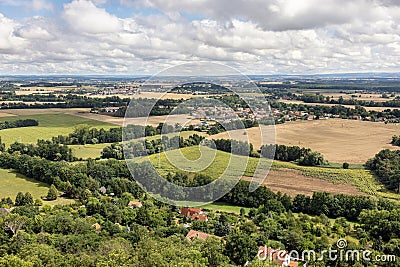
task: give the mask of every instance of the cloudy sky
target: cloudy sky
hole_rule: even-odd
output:
[[[247,74],[285,74],[355,72],[400,72],[400,1],[390,0],[226,0],[57,0],[0,0],[0,74],[153,74],[167,67],[185,62],[198,61],[210,61],[222,63],[234,67]]]

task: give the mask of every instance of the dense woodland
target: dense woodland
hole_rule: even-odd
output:
[[[28,127],[33,126],[38,126],[39,124],[40,123],[36,120],[32,119],[25,119],[21,120],[9,121],[0,122],[0,130],[12,128]]]
[[[379,179],[388,189],[395,190],[400,193],[400,151],[398,150],[393,151],[388,149],[386,149],[379,152],[374,158],[369,160],[366,164],[366,167],[375,172]]]

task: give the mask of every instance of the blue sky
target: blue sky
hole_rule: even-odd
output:
[[[193,1],[171,0],[63,0],[56,1],[40,0],[0,0],[0,74],[140,74],[153,74],[168,67],[187,62],[198,61],[210,61],[228,65],[248,74],[284,74],[354,72],[399,72],[400,57],[400,3],[389,0],[356,0],[352,1],[326,0],[322,6],[320,0],[251,0],[199,0]]]

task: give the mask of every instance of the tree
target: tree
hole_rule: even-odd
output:
[[[24,198],[25,196],[25,205],[29,205],[30,206],[34,204],[34,200],[33,197],[30,192],[26,192]]]
[[[22,192],[18,192],[15,200],[15,205],[17,206],[21,206],[25,205],[25,197],[23,193]]]
[[[53,200],[57,199],[59,193],[55,186],[52,184],[49,189],[46,197],[47,200]]]
[[[21,230],[28,218],[24,216],[22,216],[18,214],[9,214],[5,220],[5,226],[12,232],[14,236],[18,233],[19,230]]]
[[[349,163],[345,162],[343,164],[343,169],[348,169],[349,167]]]
[[[240,231],[233,231],[228,237],[226,243],[225,250],[225,254],[235,263],[240,265],[244,265],[248,261],[250,261],[256,256],[258,248],[257,243],[253,237]]]

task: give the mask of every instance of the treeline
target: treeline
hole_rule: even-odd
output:
[[[111,115],[118,117],[126,117],[131,118],[136,117],[157,116],[166,115],[170,114],[174,110],[174,114],[182,114],[189,113],[187,109],[173,109],[183,102],[183,99],[160,99],[156,101],[154,99],[140,98],[137,99],[132,99],[129,106],[133,108],[128,108],[127,105],[121,107],[114,113]]]
[[[101,154],[101,158],[114,158],[120,160],[124,159],[124,153],[127,159],[143,156],[150,155],[161,152],[190,146],[199,145],[204,138],[204,137],[194,134],[185,139],[181,137],[177,136],[170,138],[167,136],[163,136],[161,140],[161,138],[151,140],[135,141],[126,143],[124,146],[125,151],[123,152],[123,145],[114,143],[104,148]]]
[[[48,99],[49,95],[41,94],[39,95],[35,95],[35,103],[13,102],[2,102],[0,106],[1,109],[13,109],[46,108],[95,108],[114,107],[127,106],[131,100],[130,98],[121,98],[117,96],[114,96],[102,98],[83,96],[73,94],[69,94],[64,96],[57,97],[57,101],[52,101],[49,103],[44,102]],[[25,96],[14,95],[13,94],[12,99],[16,101],[23,101]],[[140,102],[139,99],[135,100],[133,99],[132,101]],[[50,103],[52,102],[58,102],[56,103]]]
[[[25,119],[21,120],[9,121],[0,122],[0,130],[12,128],[27,127],[34,126],[38,126],[39,124],[40,123],[36,120],[32,119]]]
[[[182,93],[186,94],[188,93],[195,94],[199,93],[206,94],[221,94],[225,93],[230,92],[230,90],[220,85],[206,82],[196,82],[192,83],[188,83],[176,86],[169,91],[172,93]]]
[[[26,144],[15,142],[8,148],[7,152],[11,154],[17,152],[21,154],[25,154],[31,156],[37,156],[48,160],[55,161],[61,161],[63,160],[68,161],[72,161],[77,159],[73,156],[72,149],[65,145],[57,143],[47,140],[38,140],[36,144]]]
[[[376,154],[375,157],[367,161],[366,167],[371,170],[377,175],[379,180],[390,190],[397,190],[400,194],[400,150],[393,151],[388,149],[385,149]]]
[[[56,95],[51,93],[49,94],[34,94],[22,95],[18,95],[14,93],[8,93],[10,94],[5,94],[1,96],[2,101],[12,101],[33,102],[63,102],[68,98],[62,95]]]
[[[268,212],[274,212],[281,213],[287,211],[299,212],[311,215],[325,215],[331,218],[345,217],[345,218],[355,221],[363,210],[386,210],[391,211],[400,207],[390,201],[382,199],[377,200],[370,197],[364,196],[337,194],[334,195],[326,192],[314,192],[311,197],[300,194],[292,198],[286,194],[274,193],[266,187],[259,187],[253,192],[249,192],[249,187],[250,183],[246,181],[241,181],[227,194],[221,198],[221,201],[235,205],[246,207],[256,207],[264,206],[265,210],[263,217],[268,217]]]
[[[96,128],[92,128],[88,125],[83,124],[78,126],[74,127],[73,132],[66,136],[62,135],[57,136],[52,138],[52,141],[57,144],[72,145],[81,145],[90,144],[105,143],[122,142],[122,127],[111,128],[107,130],[102,128],[98,129]]]
[[[392,139],[391,144],[395,146],[400,146],[400,136],[393,136]]]
[[[302,94],[304,95],[299,95],[294,97],[295,100],[299,100],[304,102],[307,103],[323,103],[327,104],[350,105],[356,105],[368,107],[400,107],[400,100],[396,99],[385,101],[362,100],[359,100],[355,98],[349,99],[344,99],[341,95],[337,100],[333,99],[328,96],[324,96],[320,94]]]
[[[258,156],[253,149],[253,145],[250,143],[241,141],[226,139],[215,139],[217,140],[213,140],[216,149],[219,150],[230,153],[243,156],[251,156],[256,157]]]
[[[52,138],[53,142],[62,144],[71,145],[83,145],[87,144],[110,143],[114,143],[121,142],[124,134],[126,140],[136,139],[144,137],[157,135],[162,133],[165,134],[171,133],[179,130],[180,126],[178,125],[174,126],[166,124],[161,123],[156,127],[149,125],[145,126],[135,125],[128,125],[125,127],[117,127],[108,129],[100,128],[93,128],[88,125],[84,124],[78,125],[74,127],[73,132],[66,136],[61,135]]]
[[[391,121],[395,122],[399,120],[400,116],[400,109],[390,109],[383,111],[376,111],[372,110],[368,111],[363,107],[357,105],[355,108],[351,108],[340,105],[329,106],[323,105],[312,106],[304,104],[296,104],[274,101],[270,102],[272,108],[278,109],[284,114],[288,111],[295,111],[303,112],[314,115],[317,117],[321,117],[325,114],[338,115],[340,118],[347,119],[351,118],[355,116],[359,116],[363,119],[370,117],[370,121],[376,121],[380,118],[384,118]]]
[[[300,165],[307,166],[313,166],[322,165],[326,164],[323,155],[308,148],[302,148],[297,146],[275,145],[272,144],[268,145],[263,145],[259,151],[262,156],[269,158],[273,155],[275,160],[285,161],[290,162],[294,161]]]
[[[223,124],[217,122],[213,125],[209,127],[208,126],[207,133],[210,135],[218,134],[219,133],[232,130],[245,129],[259,126],[259,122],[257,120],[249,119],[245,119],[241,120],[234,120],[227,122]]]

